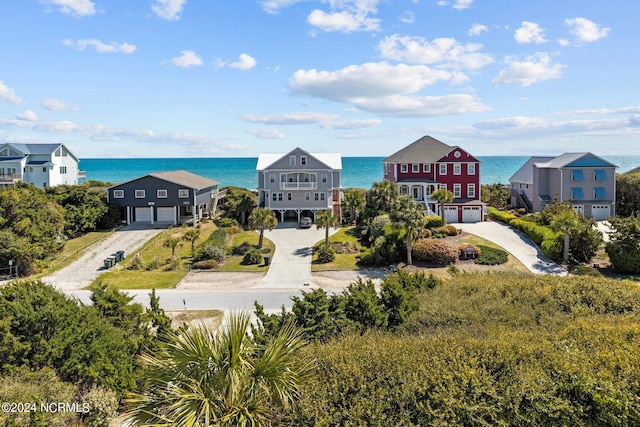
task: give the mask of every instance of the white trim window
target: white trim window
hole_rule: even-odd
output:
[[[447,165],[446,163],[443,163],[439,164],[439,175],[447,175]]]
[[[124,194],[124,190],[114,190],[113,193],[113,197],[116,198],[120,199],[124,198],[125,192]]]
[[[431,164],[426,163],[428,164],[423,164],[423,173],[430,173],[431,171]]]
[[[421,165],[417,164],[412,164],[412,173],[419,173],[419,166]]]
[[[167,198],[168,196],[168,191],[165,189],[158,189],[157,192],[157,198]]]
[[[189,190],[187,189],[179,189],[178,192],[178,197],[181,198],[188,198],[189,196]]]
[[[289,158],[290,164],[290,166],[295,166],[296,164],[296,157],[295,155],[291,155]]]
[[[60,173],[62,174],[66,174],[67,172],[67,167],[65,166],[60,166]]]
[[[292,200],[292,194],[293,193],[289,192],[287,194],[287,200],[290,201]]]
[[[439,185],[439,189],[441,189],[448,190],[447,185],[448,184],[437,184]]]
[[[146,197],[146,191],[144,190],[135,190],[135,198],[137,198],[142,199]]]
[[[453,190],[454,198],[461,198],[461,184],[454,184],[453,186]]]
[[[401,185],[400,188],[400,194],[403,195],[408,195],[409,193],[409,187],[406,185]]]
[[[407,173],[408,171],[408,165],[406,164],[402,164],[400,165],[401,167],[401,173]]]
[[[305,199],[306,201],[310,201],[310,192],[305,192]]]
[[[271,184],[275,183],[275,174],[270,174],[270,183],[273,183]]]
[[[475,184],[468,184],[467,187],[467,197],[473,199],[476,197]]]
[[[456,175],[461,175],[461,164],[459,163],[454,163],[453,168],[453,174]]]
[[[326,174],[322,174],[321,177],[321,181],[322,183],[326,183],[328,179],[328,175]]]
[[[302,155],[300,159],[300,164],[304,166],[307,165],[307,156]]]
[[[476,173],[476,164],[474,163],[468,163],[467,166],[467,174],[470,175],[475,175]]]

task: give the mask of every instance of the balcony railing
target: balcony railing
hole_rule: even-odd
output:
[[[78,171],[78,179],[86,179],[86,171]]]
[[[0,182],[3,183],[14,183],[22,180],[22,174],[18,173],[14,173],[16,174],[0,174]]]
[[[317,182],[280,182],[280,190],[313,190],[317,189]]]

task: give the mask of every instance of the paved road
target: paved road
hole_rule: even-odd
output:
[[[132,224],[113,232],[108,238],[89,248],[84,255],[66,267],[49,276],[43,277],[43,281],[62,291],[84,288],[100,275],[105,272],[103,260],[119,250],[125,251],[125,255],[137,250],[153,237],[166,229],[167,225],[158,225],[154,228],[148,224]]]
[[[466,232],[473,234],[495,243],[509,252],[532,272],[538,274],[566,275],[567,271],[562,268],[543,254],[531,239],[522,232],[502,223],[491,221],[474,223],[454,224],[459,228]]]
[[[278,225],[276,229],[265,232],[265,236],[275,243],[276,248],[268,273],[252,288],[289,289],[303,289],[318,286],[311,273],[312,248],[315,243],[325,238],[325,229],[317,229],[315,225],[308,229],[298,229],[296,223],[287,222]],[[330,235],[336,233],[338,229],[330,229]]]

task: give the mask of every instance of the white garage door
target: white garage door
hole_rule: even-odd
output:
[[[136,207],[135,210],[135,222],[152,222],[152,212],[150,208],[148,207]]]
[[[174,218],[174,208],[172,207],[158,207],[157,210],[157,221],[160,222],[172,222],[173,224]]]
[[[456,207],[444,207],[444,216],[447,223],[458,223],[458,208]]]
[[[610,210],[610,205],[593,205],[592,208],[592,218],[598,221],[604,220],[611,215]]]
[[[574,208],[577,213],[581,215],[584,215],[584,206],[582,205],[574,205]]]
[[[469,206],[467,207],[463,207],[462,220],[463,223],[468,223],[477,222],[481,221],[481,214],[482,212],[481,207],[475,206]]]

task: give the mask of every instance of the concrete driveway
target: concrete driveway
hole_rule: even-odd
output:
[[[157,224],[153,226],[149,224],[131,224],[112,233],[109,237],[86,250],[85,254],[68,266],[61,269],[49,276],[43,277],[43,281],[62,291],[80,289],[87,286],[101,274],[105,272],[103,260],[117,251],[121,250],[125,251],[125,256],[140,248],[149,240],[167,228],[168,224]]]
[[[265,231],[265,236],[275,243],[276,247],[268,273],[252,288],[308,289],[317,286],[311,272],[312,248],[314,244],[325,238],[325,229],[318,229],[314,224],[311,228],[305,229],[297,228],[297,223],[287,222],[279,224],[277,228],[271,231]],[[334,234],[340,229],[334,228],[330,230],[330,235]]]
[[[533,273],[540,274],[567,275],[567,271],[544,255],[530,238],[520,231],[502,223],[490,221],[483,221],[485,222],[456,224],[454,225],[468,233],[473,234],[495,243],[503,248],[510,253],[523,264]]]

